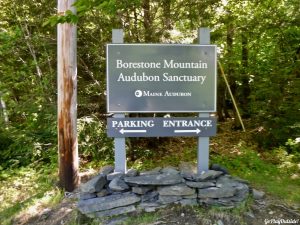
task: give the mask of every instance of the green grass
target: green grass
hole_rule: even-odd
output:
[[[50,207],[60,202],[63,195],[62,191],[55,186],[54,181],[54,170],[45,167],[41,169],[36,169],[29,167],[25,168],[21,168],[9,170],[1,171],[0,178],[1,182],[0,187],[0,220],[2,225],[8,225],[13,223],[13,219],[19,216],[28,217],[34,216],[39,213],[39,208]]]
[[[147,224],[155,222],[158,217],[158,213],[156,212],[152,212],[154,213],[142,213],[140,214],[136,217],[132,217],[124,221],[124,225],[140,225]]]
[[[250,182],[252,186],[256,188],[261,189],[270,194],[281,199],[290,204],[295,204],[300,202],[300,192],[295,190],[300,190],[300,179],[294,179],[292,176],[300,172],[295,162],[295,166],[286,167],[282,166],[287,162],[283,160],[281,163],[274,164],[265,160],[261,159],[261,155],[249,147],[241,146],[239,149],[238,154],[226,155],[213,155],[211,160],[213,163],[217,163],[227,168],[232,175],[237,176]]]

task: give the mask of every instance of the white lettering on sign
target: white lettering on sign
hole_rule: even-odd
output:
[[[212,127],[212,120],[189,120],[191,121],[185,120],[164,120],[163,123],[163,127]]]
[[[112,127],[115,128],[134,128],[132,127],[136,128],[149,127],[154,127],[154,125],[155,125],[153,120],[139,121],[130,121],[127,120],[123,121],[112,121]]]
[[[116,59],[116,64],[117,64],[116,68],[119,69],[123,68],[128,69],[135,68],[133,69],[147,68],[145,69],[152,68],[161,68],[161,63],[159,62],[123,62],[123,61],[118,59],[117,61]]]
[[[168,73],[164,73],[163,76],[163,81],[166,82],[166,81],[171,82],[201,82],[201,86],[203,84],[206,78],[206,76],[195,76],[179,75],[180,76],[176,75],[169,75]]]
[[[207,69],[208,67],[207,63],[203,62],[200,60],[197,62],[174,62],[173,58],[172,60],[166,61],[168,60],[164,60],[164,68],[178,68],[182,69],[191,68],[203,69]]]
[[[156,75],[154,76],[150,75],[146,75],[144,71],[142,74],[143,75],[137,75],[135,71],[133,75],[124,75],[121,72],[117,80],[119,82],[137,82],[156,81],[160,81],[160,77]]]

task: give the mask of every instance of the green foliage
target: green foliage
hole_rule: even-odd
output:
[[[76,24],[78,22],[79,18],[79,17],[70,10],[67,10],[65,13],[65,15],[56,15],[52,16],[44,22],[42,26],[46,26],[48,25],[52,26],[52,27],[57,25],[58,24],[65,23],[69,23]]]
[[[79,154],[82,159],[90,161],[94,160],[95,161],[99,160],[110,161],[113,157],[113,144],[112,139],[107,137],[106,133],[105,124],[95,116],[86,116],[88,117],[83,117],[78,120]]]

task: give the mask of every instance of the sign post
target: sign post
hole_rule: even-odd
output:
[[[114,148],[115,154],[114,153],[115,158],[115,172],[121,172],[125,173],[127,169],[126,160],[126,154],[125,137],[119,137],[114,139],[114,144],[115,150]],[[113,29],[112,34],[112,42],[115,43],[123,43],[123,30],[121,29]],[[114,113],[114,118],[124,118],[126,114],[122,113],[116,113],[115,115]]]
[[[209,168],[209,137],[198,137],[198,141],[197,158],[197,171],[199,175],[202,171],[207,171]],[[210,43],[210,30],[207,28],[200,28],[198,31],[198,38],[199,44],[204,44],[209,45]],[[199,113],[199,118],[208,117],[209,115],[209,113]]]

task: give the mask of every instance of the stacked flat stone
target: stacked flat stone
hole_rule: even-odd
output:
[[[100,174],[80,186],[80,198],[78,204],[79,211],[91,218],[118,215],[132,212],[141,211],[151,212],[159,208],[163,208],[172,203],[184,205],[211,205],[233,207],[242,202],[249,196],[249,188],[246,181],[234,178],[223,171],[210,170],[199,174],[195,173],[194,169],[188,165],[183,165],[178,169],[173,167],[161,168],[156,168],[150,171],[142,172],[132,169],[128,170],[126,174],[115,172],[113,166],[107,166],[102,169]]]

